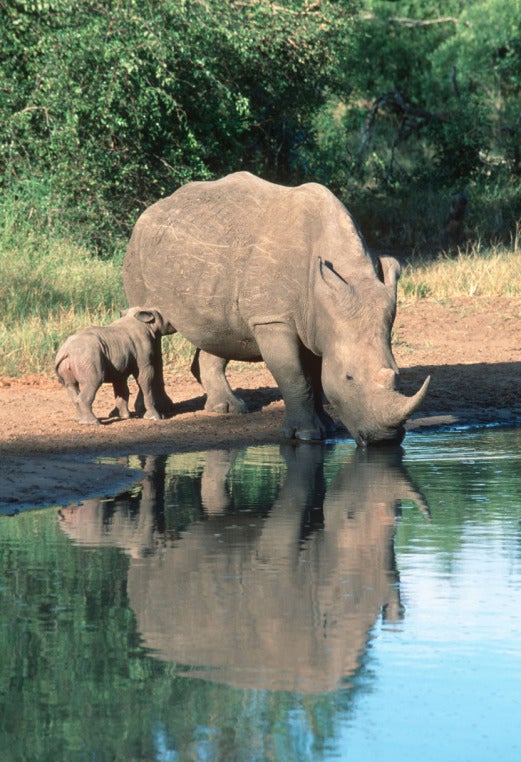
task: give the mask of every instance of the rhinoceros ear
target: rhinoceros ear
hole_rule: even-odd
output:
[[[381,279],[388,290],[394,303],[396,303],[397,285],[401,272],[401,267],[399,263],[395,258],[387,256],[379,257],[379,261],[381,273]]]
[[[331,264],[320,257],[318,257],[319,280],[323,282],[329,289],[344,297],[354,291],[353,287],[337,273],[336,273]]]

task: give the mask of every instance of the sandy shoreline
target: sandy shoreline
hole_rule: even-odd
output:
[[[150,421],[135,418],[125,421],[103,418],[113,406],[111,387],[103,386],[95,401],[95,411],[102,421],[102,426],[83,426],[77,423],[67,394],[55,379],[35,376],[21,379],[0,379],[0,515],[14,513],[30,506],[62,505],[88,497],[113,495],[140,479],[141,473],[127,469],[128,455],[146,455],[232,447],[279,442],[284,407],[272,377],[263,364],[239,366],[231,365],[228,375],[232,387],[247,402],[250,414],[222,416],[206,413],[201,388],[187,371],[171,376],[166,368],[167,390],[176,404],[176,414],[170,420]],[[432,377],[429,393],[407,428],[418,430],[440,426],[497,423],[515,425],[521,423],[521,305],[519,300],[500,297],[495,299],[467,297],[448,301],[422,300],[399,306],[393,337],[393,351],[401,371],[401,392],[413,394],[428,374]],[[97,462],[100,457],[110,462]]]
[[[145,441],[130,443],[119,454],[104,452],[68,452],[64,454],[3,455],[0,464],[0,516],[11,516],[25,510],[54,506],[64,506],[94,497],[111,497],[130,488],[145,478],[144,472],[127,467],[128,456],[135,455],[168,454],[181,451],[211,449],[224,449],[282,442],[275,427],[271,427],[261,435],[224,432],[218,437],[199,438],[187,437],[180,443],[178,436],[175,442],[167,438],[155,442]],[[428,431],[449,427],[487,425],[493,423],[505,425],[521,425],[521,408],[514,417],[511,410],[494,410],[472,409],[464,411],[426,416],[420,415],[409,421],[406,428],[409,432]],[[273,415],[273,423],[282,422],[283,411],[279,410],[279,415]],[[216,426],[214,416],[208,416],[212,422],[212,426]],[[108,457],[115,462],[102,462]],[[402,445],[406,450],[407,436]]]

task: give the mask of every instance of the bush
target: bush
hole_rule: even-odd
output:
[[[309,117],[323,101],[324,84],[334,85],[339,79],[338,63],[343,56],[334,52],[345,45],[350,3],[324,2],[308,10],[300,1],[285,0],[275,5],[267,0],[235,4],[225,0],[209,0],[199,3],[171,0],[140,0],[72,3],[68,0],[2,0],[5,19],[0,35],[5,56],[3,64],[6,86],[0,90],[0,169],[5,185],[34,210],[33,220],[58,232],[73,233],[105,254],[116,236],[126,235],[142,208],[189,180],[209,178],[236,169],[248,169],[275,179],[291,179],[291,156],[305,137]]]

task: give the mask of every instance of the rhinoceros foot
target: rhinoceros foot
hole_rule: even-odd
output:
[[[130,419],[130,413],[127,408],[125,409],[121,409],[116,405],[109,413],[107,417],[111,418]]]
[[[78,418],[78,423],[82,424],[83,425],[89,425],[100,426],[101,422],[95,417],[86,417],[83,416]]]
[[[248,409],[245,402],[230,392],[223,397],[221,396],[208,396],[205,406],[205,411],[222,414],[240,414],[247,413]]]
[[[164,416],[160,413],[157,411],[150,410],[152,411],[148,411],[144,414],[143,418],[147,420],[162,420]]]
[[[290,415],[286,417],[282,430],[282,436],[286,439],[296,439],[307,442],[324,440],[329,432],[328,421],[333,421],[325,413],[320,416],[315,413],[311,416],[304,416],[297,418]]]
[[[155,393],[155,407],[159,417],[155,418],[152,416],[147,416],[142,392],[139,390],[136,398],[135,407],[135,411],[138,417],[160,419],[172,417],[175,413],[175,406],[173,402],[164,390],[157,390]]]

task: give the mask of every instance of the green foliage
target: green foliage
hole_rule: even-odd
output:
[[[80,4],[59,0],[38,3],[3,0],[1,5],[6,21],[0,33],[5,55],[2,63],[4,86],[0,91],[0,166],[7,187],[30,199],[40,179],[39,195],[47,200],[40,223],[52,222],[53,229],[72,229],[104,252],[108,235],[126,234],[141,208],[192,178],[202,179],[243,167],[274,177],[291,175],[291,155],[305,135],[308,117],[321,102],[325,83],[340,80],[336,53],[349,16],[350,3],[322,3],[319,9],[288,0],[275,5],[267,0],[241,4],[214,0],[199,3],[168,0],[141,2],[84,2]],[[31,200],[31,209],[42,207]]]
[[[521,172],[521,76],[519,65],[521,54],[521,0],[476,0],[464,8],[459,19],[458,34],[448,39],[434,52],[432,57],[435,76],[439,77],[450,68],[453,73],[452,98],[453,105],[474,103],[474,120],[480,115],[479,121],[487,130],[487,139],[483,147],[484,158],[491,158],[498,162],[505,162],[509,170],[519,176]],[[467,131],[474,128],[473,120],[467,119]]]
[[[311,179],[325,183],[350,206],[372,244],[410,250],[438,247],[449,198],[459,190],[468,195],[469,237],[509,240],[521,215],[521,78],[518,65],[521,49],[521,0],[395,0],[277,0],[127,0],[72,2],[68,0],[0,0],[2,58],[0,62],[0,174],[3,197],[31,227],[71,240],[109,259],[120,250],[142,208],[191,179],[208,179],[243,168],[288,185]],[[487,213],[487,200],[494,195],[494,216]]]
[[[351,42],[348,97],[332,91],[328,104],[315,116],[316,146],[312,146],[308,163],[314,173],[348,199],[362,197],[362,216],[378,216],[377,226],[385,225],[385,208],[394,200],[396,206],[410,205],[413,199],[435,193],[441,198],[464,189],[475,209],[486,194],[485,186],[510,186],[512,173],[519,175],[521,112],[519,62],[521,38],[521,4],[498,0],[494,2],[449,0],[436,4],[429,0],[403,1],[371,0],[358,15],[356,30]],[[518,196],[511,217],[518,219],[521,211]],[[506,241],[514,229],[511,225],[500,231]],[[414,219],[413,226],[421,225],[425,209]],[[401,236],[397,228],[391,236],[398,242]],[[434,227],[440,227],[444,217],[436,219]],[[411,241],[401,239],[401,244],[411,248]],[[369,203],[376,195],[377,207]],[[430,245],[437,239],[430,235]],[[412,246],[422,244],[417,238]]]

